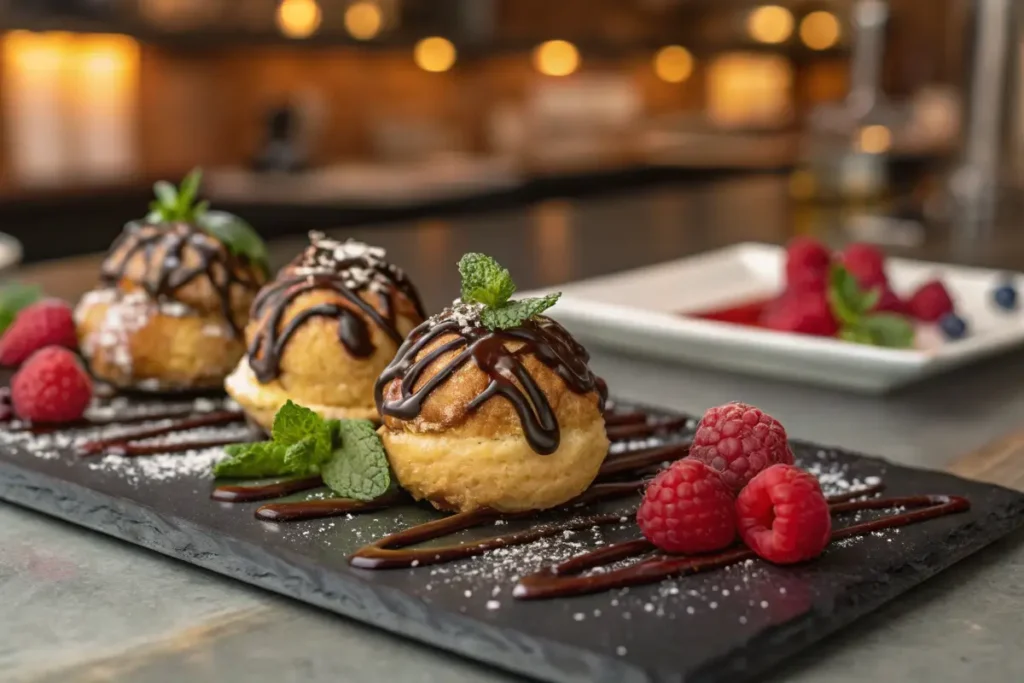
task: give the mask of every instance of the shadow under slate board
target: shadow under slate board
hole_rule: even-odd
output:
[[[41,434],[0,429],[0,497],[266,589],[501,668],[546,681],[755,681],[760,673],[1023,524],[1024,495],[1000,487],[967,481],[947,474],[899,467],[877,459],[798,442],[793,447],[799,464],[818,474],[827,492],[838,492],[882,479],[886,497],[922,494],[957,494],[970,499],[970,511],[838,542],[816,561],[781,569],[754,559],[714,571],[585,596],[518,602],[511,594],[517,577],[594,547],[639,535],[631,516],[638,496],[589,506],[587,512],[622,512],[624,524],[582,530],[452,563],[406,569],[369,571],[351,568],[346,558],[358,548],[381,536],[442,515],[425,507],[411,504],[353,516],[275,524],[260,521],[252,514],[261,503],[226,504],[212,501],[208,469],[219,449],[128,458],[105,455],[85,459],[75,454],[75,442],[115,434],[117,425]],[[510,520],[464,531],[440,543],[493,537],[529,526],[530,521]],[[166,409],[168,404],[155,399],[116,399],[110,413]],[[239,425],[201,428],[185,439],[231,438],[245,428]],[[656,440],[682,440],[690,435],[685,427]],[[651,446],[654,439],[614,445],[619,449]],[[677,414],[643,408],[656,419],[677,418]],[[218,402],[200,399],[194,409],[213,410]],[[891,513],[858,513],[862,520]],[[574,513],[558,512],[547,515],[558,520]]]

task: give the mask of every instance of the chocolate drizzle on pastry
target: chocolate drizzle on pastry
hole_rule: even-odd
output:
[[[232,253],[224,244],[204,231],[188,223],[154,224],[136,221],[127,224],[101,266],[101,282],[107,287],[116,287],[126,278],[137,259],[141,258],[141,278],[131,280],[155,300],[172,300],[176,291],[203,276],[208,279],[219,300],[222,315],[227,320],[234,335],[241,337],[241,330],[232,310],[232,289],[237,286],[255,292],[262,283],[259,278],[259,267],[251,263],[245,256]]]
[[[512,404],[520,420],[525,437],[535,452],[548,455],[557,450],[560,442],[560,431],[556,416],[544,393],[522,363],[523,356],[532,355],[555,372],[574,393],[583,394],[596,391],[599,398],[598,409],[603,410],[606,394],[605,384],[590,371],[588,353],[560,324],[546,317],[536,316],[511,329],[489,331],[480,322],[478,305],[458,303],[414,329],[375,385],[376,404],[381,415],[410,420],[418,416],[427,398],[471,359],[489,378],[489,384],[466,407],[472,412],[494,396],[501,396]],[[442,369],[417,387],[420,379],[428,368],[447,353],[456,353]],[[443,337],[452,337],[425,353],[427,347]],[[398,386],[387,386],[396,379]]]
[[[249,365],[259,381],[265,383],[279,376],[281,358],[289,339],[309,318],[320,317],[338,320],[338,339],[353,356],[365,358],[374,352],[368,320],[374,323],[398,344],[404,339],[397,329],[397,296],[402,296],[413,307],[420,320],[425,314],[417,292],[402,270],[384,260],[385,250],[352,241],[338,242],[313,231],[310,235],[312,244],[270,284],[260,291],[253,303],[250,317],[258,326],[248,348]],[[282,321],[289,306],[301,295],[319,290],[333,292],[342,301],[321,303],[302,310],[282,326]],[[378,307],[363,297],[366,292],[375,295]]]

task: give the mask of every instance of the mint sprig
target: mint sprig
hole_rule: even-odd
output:
[[[4,332],[11,324],[22,309],[42,298],[42,290],[37,286],[18,283],[11,283],[0,287],[0,333]]]
[[[827,296],[833,313],[840,324],[839,337],[845,340],[858,343],[893,348],[908,348],[913,345],[914,331],[912,324],[903,316],[886,312],[873,313],[872,310],[878,302],[882,291],[877,288],[862,290],[855,277],[842,265],[834,264],[830,270]]]
[[[542,297],[511,300],[512,295],[517,289],[507,269],[503,268],[494,258],[478,253],[467,253],[460,260],[458,265],[462,281],[461,294],[463,302],[483,304],[480,314],[482,324],[490,330],[513,328],[553,306],[560,296],[559,292]]]
[[[214,465],[213,472],[216,477],[261,477],[321,475],[326,485],[338,496],[358,500],[370,500],[384,494],[391,486],[391,476],[386,453],[372,423],[366,420],[325,420],[312,410],[289,401],[276,413],[270,441],[232,445],[224,448],[229,457]]]
[[[144,220],[153,224],[183,222],[195,225],[223,243],[233,254],[246,257],[250,262],[267,272],[269,271],[268,257],[265,245],[252,226],[238,216],[227,212],[209,210],[209,201],[196,201],[201,183],[202,169],[196,168],[187,175],[178,187],[166,181],[159,181],[154,184],[155,200],[150,203],[150,211]]]
[[[324,482],[332,491],[347,498],[366,501],[379,497],[388,491],[391,486],[391,476],[385,451],[372,423],[367,420],[346,420],[337,422],[337,431],[341,444],[336,447],[331,458],[323,467],[321,472]]]

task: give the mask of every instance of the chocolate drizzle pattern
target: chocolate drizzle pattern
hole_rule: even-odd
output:
[[[608,455],[593,485],[563,508],[573,516],[563,521],[540,521],[520,530],[473,541],[415,547],[472,528],[491,526],[500,521],[532,519],[536,512],[508,514],[486,509],[454,514],[384,536],[360,548],[349,558],[352,566],[366,570],[421,567],[468,559],[498,549],[522,545],[597,526],[622,525],[634,512],[589,513],[587,507],[599,502],[635,497],[647,483],[644,477],[658,467],[688,455],[688,443],[673,436],[671,442],[635,450],[618,450]],[[667,578],[709,571],[757,557],[748,548],[738,545],[716,553],[694,556],[665,555],[643,538],[601,546],[517,579],[512,595],[518,600],[537,600],[572,596],[658,582]],[[969,500],[954,495],[917,495],[886,498],[876,497],[885,487],[880,481],[829,497],[830,510],[835,518],[852,512],[894,510],[890,514],[832,529],[832,541],[922,522],[970,510]],[[136,455],[177,452],[209,444],[195,441],[148,446],[135,441],[188,431],[199,426],[227,425],[244,419],[240,412],[229,410],[214,410],[183,416],[180,410],[147,413],[144,419],[169,423],[140,427],[111,438],[80,445],[82,455],[106,452]],[[363,513],[411,503],[403,492],[393,491],[372,501],[330,498],[274,502],[257,507],[255,517],[266,522],[292,522]],[[210,494],[213,500],[226,503],[245,503],[269,500],[319,488],[324,484],[318,475],[262,481],[252,484],[219,483]],[[679,427],[679,419],[655,419],[641,412],[609,413],[609,432],[621,424],[646,428],[645,435],[661,434]],[[131,453],[133,445],[148,450]],[[633,560],[624,566],[609,566]],[[96,424],[111,424],[106,419]]]
[[[556,416],[545,395],[521,361],[529,353],[554,371],[574,393],[598,393],[598,408],[603,410],[606,397],[605,385],[589,369],[589,354],[560,324],[544,316],[537,316],[512,329],[490,331],[481,324],[477,304],[457,304],[428,320],[413,330],[376,383],[375,400],[380,415],[409,420],[419,415],[424,403],[434,391],[471,360],[487,375],[490,381],[484,390],[469,402],[467,408],[471,412],[498,395],[509,401],[515,409],[528,443],[538,454],[550,454],[557,450],[560,442],[560,431]],[[454,354],[439,371],[416,387],[425,372],[448,353]],[[429,345],[446,337],[451,338],[425,352]]]
[[[402,270],[384,260],[385,250],[352,241],[341,243],[314,232],[310,234],[311,245],[271,283],[262,289],[253,302],[250,318],[258,324],[248,348],[249,365],[259,381],[265,383],[279,376],[281,357],[289,340],[307,320],[318,317],[338,320],[338,339],[352,356],[368,358],[375,351],[368,322],[372,322],[399,345],[403,338],[396,326],[400,296],[410,305],[420,321],[426,316],[417,292]],[[302,310],[283,325],[283,319],[289,306],[304,294],[320,290],[336,294],[342,301],[321,303]],[[367,292],[376,298],[377,307],[363,297]]]
[[[217,239],[193,225],[181,222],[164,225],[135,221],[127,224],[111,248],[109,255],[101,266],[100,282],[109,287],[118,287],[138,258],[142,258],[141,277],[136,283],[153,299],[159,301],[173,300],[176,291],[203,276],[208,279],[218,298],[221,311],[236,338],[241,337],[241,329],[232,309],[232,293],[237,287],[254,292],[262,285],[262,266],[250,263],[245,256],[234,254]],[[193,259],[197,261],[195,265],[188,265]]]

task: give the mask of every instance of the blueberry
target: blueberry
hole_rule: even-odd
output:
[[[1001,308],[1005,310],[1015,310],[1017,307],[1017,292],[1011,281],[1000,286],[994,291],[993,296],[996,304]]]
[[[940,329],[947,338],[952,340],[964,338],[967,332],[967,325],[964,319],[958,316],[954,313],[948,313],[941,318],[939,322]]]

